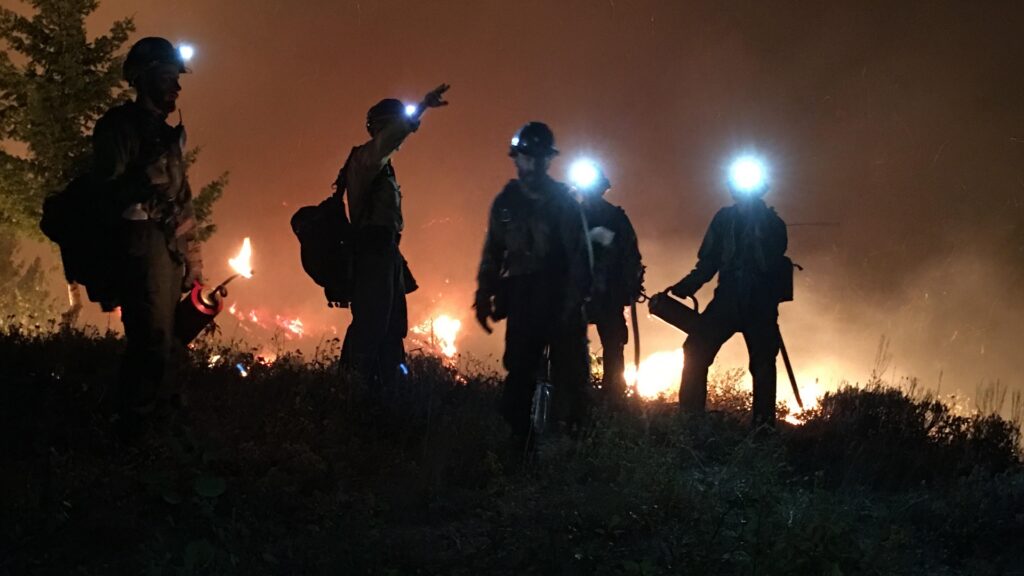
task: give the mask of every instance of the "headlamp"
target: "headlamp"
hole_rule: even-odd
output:
[[[185,63],[189,62],[193,57],[195,53],[194,47],[188,44],[183,44],[178,47],[178,51],[180,56]]]
[[[756,156],[744,155],[734,160],[728,170],[728,182],[731,189],[736,192],[747,195],[761,193],[768,187],[768,172],[766,163]]]
[[[569,179],[576,188],[580,190],[589,190],[595,187],[599,181],[601,174],[600,169],[596,163],[589,159],[579,159],[572,163],[569,169]]]

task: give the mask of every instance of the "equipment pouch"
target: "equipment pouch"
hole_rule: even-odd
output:
[[[794,269],[796,266],[789,257],[782,256],[773,276],[772,283],[775,289],[776,299],[779,303],[792,301],[794,296]]]

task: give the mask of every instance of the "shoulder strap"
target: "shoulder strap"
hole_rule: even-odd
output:
[[[345,191],[347,188],[347,174],[349,162],[355,149],[353,146],[344,164],[340,170],[336,179],[332,186],[339,198],[344,195]]]

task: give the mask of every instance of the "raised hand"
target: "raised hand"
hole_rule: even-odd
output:
[[[446,91],[450,89],[450,85],[446,84],[441,84],[433,90],[427,93],[424,97],[422,103],[424,107],[430,108],[434,108],[446,106],[450,103],[444,100],[443,95]]]

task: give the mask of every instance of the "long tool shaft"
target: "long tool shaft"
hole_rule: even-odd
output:
[[[639,378],[640,368],[640,344],[639,327],[636,302],[635,301],[630,304],[630,310],[633,336],[634,348],[634,361],[636,372],[636,378]]]
[[[784,341],[780,331],[779,338],[780,349],[796,401],[801,410],[804,408],[793,369]]]

